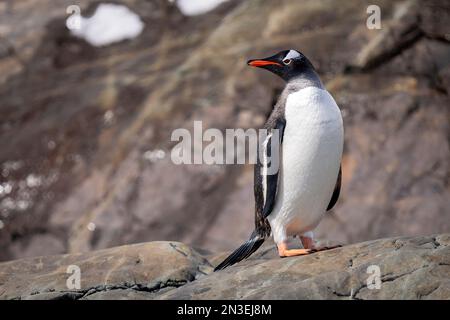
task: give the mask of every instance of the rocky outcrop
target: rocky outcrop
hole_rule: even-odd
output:
[[[181,243],[171,242],[155,242],[120,247],[88,253],[25,259],[0,264],[0,299],[450,299],[450,233],[427,237],[393,238],[365,242],[305,256],[280,259],[277,255],[273,245],[266,245],[249,259],[222,271],[213,273],[211,265],[217,263],[226,253],[209,257],[211,264],[197,252]],[[67,279],[72,275],[66,271],[70,264],[80,267],[80,289],[67,289]]]
[[[271,75],[247,68],[246,59],[293,47],[302,51],[313,61],[326,85],[343,111],[346,135],[341,197],[334,211],[318,228],[316,236],[345,243],[351,243],[394,235],[415,235],[448,232],[450,199],[449,96],[450,82],[449,3],[444,1],[375,1],[381,8],[381,31],[366,28],[367,8],[373,1],[259,0],[229,1],[212,12],[197,17],[185,17],[167,0],[119,0],[140,16],[146,27],[138,38],[99,48],[72,36],[65,27],[66,9],[74,1],[0,1],[0,260],[55,254],[83,252],[132,243],[159,240],[174,240],[218,252],[232,249],[248,237],[253,224],[252,166],[176,166],[170,161],[171,133],[176,128],[192,129],[193,120],[202,120],[204,128],[258,128],[263,124],[283,83]],[[83,15],[90,16],[100,1],[79,0]],[[163,159],[152,156],[163,151]]]
[[[175,242],[150,242],[152,243],[131,245],[82,254],[42,257],[27,259],[0,264],[0,299],[103,299],[108,298],[149,299],[154,297],[156,293],[161,293],[169,289],[178,287],[212,271],[208,261],[195,251],[183,244]],[[79,290],[75,279],[71,283],[71,276],[77,277],[76,271],[80,275]]]

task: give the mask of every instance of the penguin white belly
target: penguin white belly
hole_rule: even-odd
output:
[[[279,243],[292,235],[300,235],[315,228],[323,216],[330,201],[338,176],[343,147],[343,123],[340,110],[331,95],[325,90],[314,87],[307,87],[289,95],[286,101],[285,113],[286,125],[283,137],[281,164],[278,189],[274,208],[268,217],[271,227],[275,242]]]

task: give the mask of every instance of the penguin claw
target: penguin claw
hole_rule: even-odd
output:
[[[329,250],[334,249],[341,247],[343,246],[341,245],[336,245],[334,246],[326,246],[318,248],[314,248],[310,250],[312,250],[312,252],[316,252]]]

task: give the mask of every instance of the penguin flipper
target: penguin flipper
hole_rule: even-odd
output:
[[[279,180],[279,169],[281,165],[281,146],[282,144],[285,126],[285,120],[279,119],[276,123],[274,129],[278,130],[278,141],[272,140],[275,137],[272,130],[267,142],[263,146],[263,153],[264,157],[271,160],[270,166],[275,166],[276,173],[273,168],[267,168],[268,164],[265,160],[261,165],[261,175],[263,186],[262,190],[263,194],[262,217],[265,219],[272,211],[275,203]]]
[[[336,183],[335,188],[332,195],[330,202],[328,205],[327,210],[328,211],[332,209],[336,203],[339,197],[340,193],[342,178],[342,166],[340,166],[338,177]]]

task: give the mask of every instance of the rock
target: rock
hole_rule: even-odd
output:
[[[173,242],[150,242],[152,243],[130,245],[86,253],[24,259],[0,264],[0,299],[149,299],[159,292],[182,285],[212,271],[210,264],[196,251],[181,243]],[[67,281],[75,273],[71,268],[79,268],[80,274],[80,288],[72,290],[68,287]]]
[[[249,259],[222,271],[213,273],[211,265],[198,253],[184,244],[172,242],[156,242],[125,246],[82,254],[77,254],[24,259],[0,264],[0,299],[129,299],[133,300],[152,299],[436,299],[450,299],[450,234],[442,234],[437,236],[392,238],[365,242],[304,256],[280,259],[277,255],[274,245],[267,243]],[[81,289],[68,289],[66,282],[71,275],[66,273],[68,265],[78,265],[81,270]],[[223,253],[209,258],[215,264],[227,254]],[[369,279],[378,272],[380,277],[379,288],[375,287],[378,283]]]
[[[303,51],[312,61],[343,112],[346,132],[341,196],[332,214],[320,224],[316,234],[318,239],[351,243],[401,234],[411,236],[447,232],[450,228],[447,210],[450,205],[449,91],[450,79],[449,5],[442,1],[415,1],[380,1],[382,30],[368,30],[366,25],[368,1],[265,0],[231,1],[204,16],[186,17],[166,0],[117,0],[139,14],[146,27],[140,37],[101,48],[94,47],[70,34],[65,27],[66,9],[74,1],[24,1],[0,2],[0,185],[13,188],[7,193],[0,194],[0,261],[43,255],[84,252],[126,244],[159,240],[174,240],[215,252],[230,250],[248,238],[253,226],[252,168],[248,166],[176,166],[170,161],[171,133],[178,128],[192,129],[193,120],[202,120],[205,128],[257,128],[264,122],[283,83],[268,73],[247,68],[245,60],[293,47]],[[91,0],[79,0],[82,14],[89,16],[100,2]],[[144,154],[164,150],[164,159],[149,160]]]
[[[356,58],[356,63],[348,70],[352,70],[356,69],[364,71],[375,67],[387,61],[415,42],[424,35],[420,27],[420,7],[418,1],[412,0],[402,2],[395,10],[393,19],[387,23],[387,25],[359,52]]]
[[[276,256],[275,247],[265,247],[248,260],[230,268],[209,275],[179,288],[160,295],[157,299],[359,299],[450,299],[450,233],[433,237],[395,238],[371,241],[347,246],[306,256],[280,259]],[[372,273],[370,266],[379,267],[381,278],[380,289],[368,289],[367,280]]]

